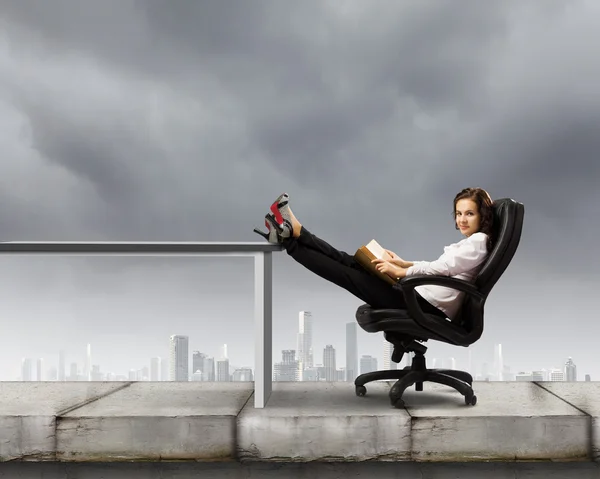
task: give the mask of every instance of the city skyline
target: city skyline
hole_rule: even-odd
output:
[[[318,380],[352,382],[358,374],[378,369],[400,368],[411,365],[412,354],[405,354],[399,364],[391,362],[392,345],[384,339],[381,346],[382,359],[377,354],[362,352],[355,346],[358,328],[356,323],[345,323],[346,362],[342,365],[339,352],[333,343],[327,344],[323,350],[321,362],[315,360],[312,327],[313,312],[303,310],[298,313],[298,330],[296,334],[298,349],[281,350],[281,361],[277,361],[277,352],[273,349],[273,380]],[[226,343],[220,346],[220,355],[212,357],[198,349],[190,349],[189,335],[170,335],[168,357],[150,357],[150,365],[137,370],[129,368],[128,375],[110,372],[104,377],[108,380],[159,380],[150,378],[152,373],[162,381],[227,381],[238,372],[240,378],[253,377],[253,366],[235,366],[229,363],[228,347]],[[428,368],[461,369],[470,372],[477,380],[578,380],[577,366],[569,356],[562,368],[554,366],[539,367],[526,372],[520,367],[513,369],[506,363],[501,344],[495,344],[491,362],[473,361],[472,351],[468,353],[466,363],[458,366],[455,357],[439,358],[428,356]],[[70,369],[66,380],[100,380],[100,365],[92,361],[91,344],[87,344],[83,367],[79,372],[77,363],[69,362]],[[37,358],[35,372],[33,367],[34,361],[30,358],[23,358],[21,380],[40,380],[43,370],[44,358]],[[67,362],[63,351],[59,351],[58,368],[50,367],[47,371],[53,371],[53,381],[65,374]],[[583,375],[586,381],[591,376],[589,372]]]
[[[495,344],[503,344],[503,356],[524,370],[559,366],[572,355],[580,371],[600,379],[596,340],[600,335],[600,324],[595,318],[600,262],[597,252],[600,196],[600,135],[600,71],[594,39],[600,35],[600,1],[537,2],[465,0],[469,8],[457,8],[452,1],[345,2],[257,0],[232,7],[223,2],[91,2],[83,9],[76,0],[53,2],[0,1],[0,124],[4,136],[0,146],[0,241],[265,241],[252,231],[262,225],[270,204],[283,192],[289,193],[292,210],[306,229],[350,254],[372,239],[409,261],[436,260],[447,246],[462,239],[452,219],[452,199],[464,186],[482,186],[495,198],[511,197],[525,205],[523,235],[514,259],[487,298],[483,337],[468,349],[429,342],[427,359],[455,357],[457,364],[493,362]],[[168,338],[175,333],[190,337],[190,348],[218,358],[220,345],[227,344],[230,364],[243,364],[254,359],[253,261],[247,258],[1,256],[0,361],[2,378],[19,376],[22,357],[52,359],[63,349],[84,365],[87,343],[105,370],[148,364],[149,357],[168,357]],[[312,311],[313,359],[330,343],[336,347],[340,364],[345,361],[345,325],[353,320],[362,301],[303,268],[284,252],[273,254],[273,352],[297,349],[298,311]],[[382,366],[382,336],[358,329],[358,351],[375,355]]]

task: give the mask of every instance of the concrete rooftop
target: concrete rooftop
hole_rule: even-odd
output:
[[[587,462],[599,478],[600,448],[600,382],[548,382],[475,382],[473,386],[478,397],[477,406],[466,406],[461,395],[446,387],[425,383],[423,392],[416,392],[413,387],[405,393],[406,409],[396,409],[390,406],[387,393],[392,383],[382,382],[368,384],[366,397],[356,397],[352,383],[276,382],[266,409],[254,409],[252,399],[253,383],[156,382],[0,382],[0,462],[24,462],[94,463],[178,461],[242,463],[306,463],[317,461],[352,463],[363,462],[441,463],[508,462],[522,461]]]

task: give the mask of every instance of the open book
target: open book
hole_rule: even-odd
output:
[[[378,271],[375,264],[370,262],[374,259],[391,259],[390,255],[385,250],[377,241],[373,239],[366,245],[361,246],[356,252],[354,256],[355,260],[367,270],[376,276],[390,284],[395,284],[397,281],[386,274]]]

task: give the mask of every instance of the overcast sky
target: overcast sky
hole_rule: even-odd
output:
[[[594,0],[495,1],[465,0],[305,0],[197,1],[119,0],[0,1],[0,235],[2,240],[120,240],[261,241],[251,230],[260,225],[269,205],[281,192],[288,191],[294,212],[309,230],[350,253],[373,238],[409,260],[434,260],[447,244],[460,240],[451,218],[453,196],[465,186],[483,186],[494,198],[509,197],[525,203],[526,217],[521,244],[514,260],[487,300],[485,336],[471,348],[476,362],[491,361],[494,343],[502,343],[506,363],[514,370],[559,367],[572,355],[580,373],[600,379],[597,353],[600,324],[597,306],[600,154],[600,3]],[[189,334],[191,348],[218,355],[221,343],[227,343],[232,364],[253,366],[253,280],[251,259],[1,257],[0,379],[13,380],[19,376],[21,357],[43,357],[54,366],[59,349],[67,350],[67,360],[82,362],[88,341],[102,370],[120,373],[147,365],[151,356],[167,356],[169,334]],[[280,360],[280,349],[295,348],[298,310],[312,310],[315,323],[315,359],[320,363],[325,344],[336,346],[339,366],[345,365],[344,331],[362,301],[308,272],[282,252],[274,260],[274,360]],[[359,331],[359,354],[375,355],[382,366],[382,335]],[[453,356],[463,368],[468,350],[430,342],[428,358]]]

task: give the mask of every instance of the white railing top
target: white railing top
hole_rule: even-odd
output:
[[[251,255],[257,253],[263,253],[281,251],[284,246],[261,242],[152,242],[120,241],[6,241],[0,243],[0,254],[47,254],[70,255],[200,255],[212,254],[229,255]]]

